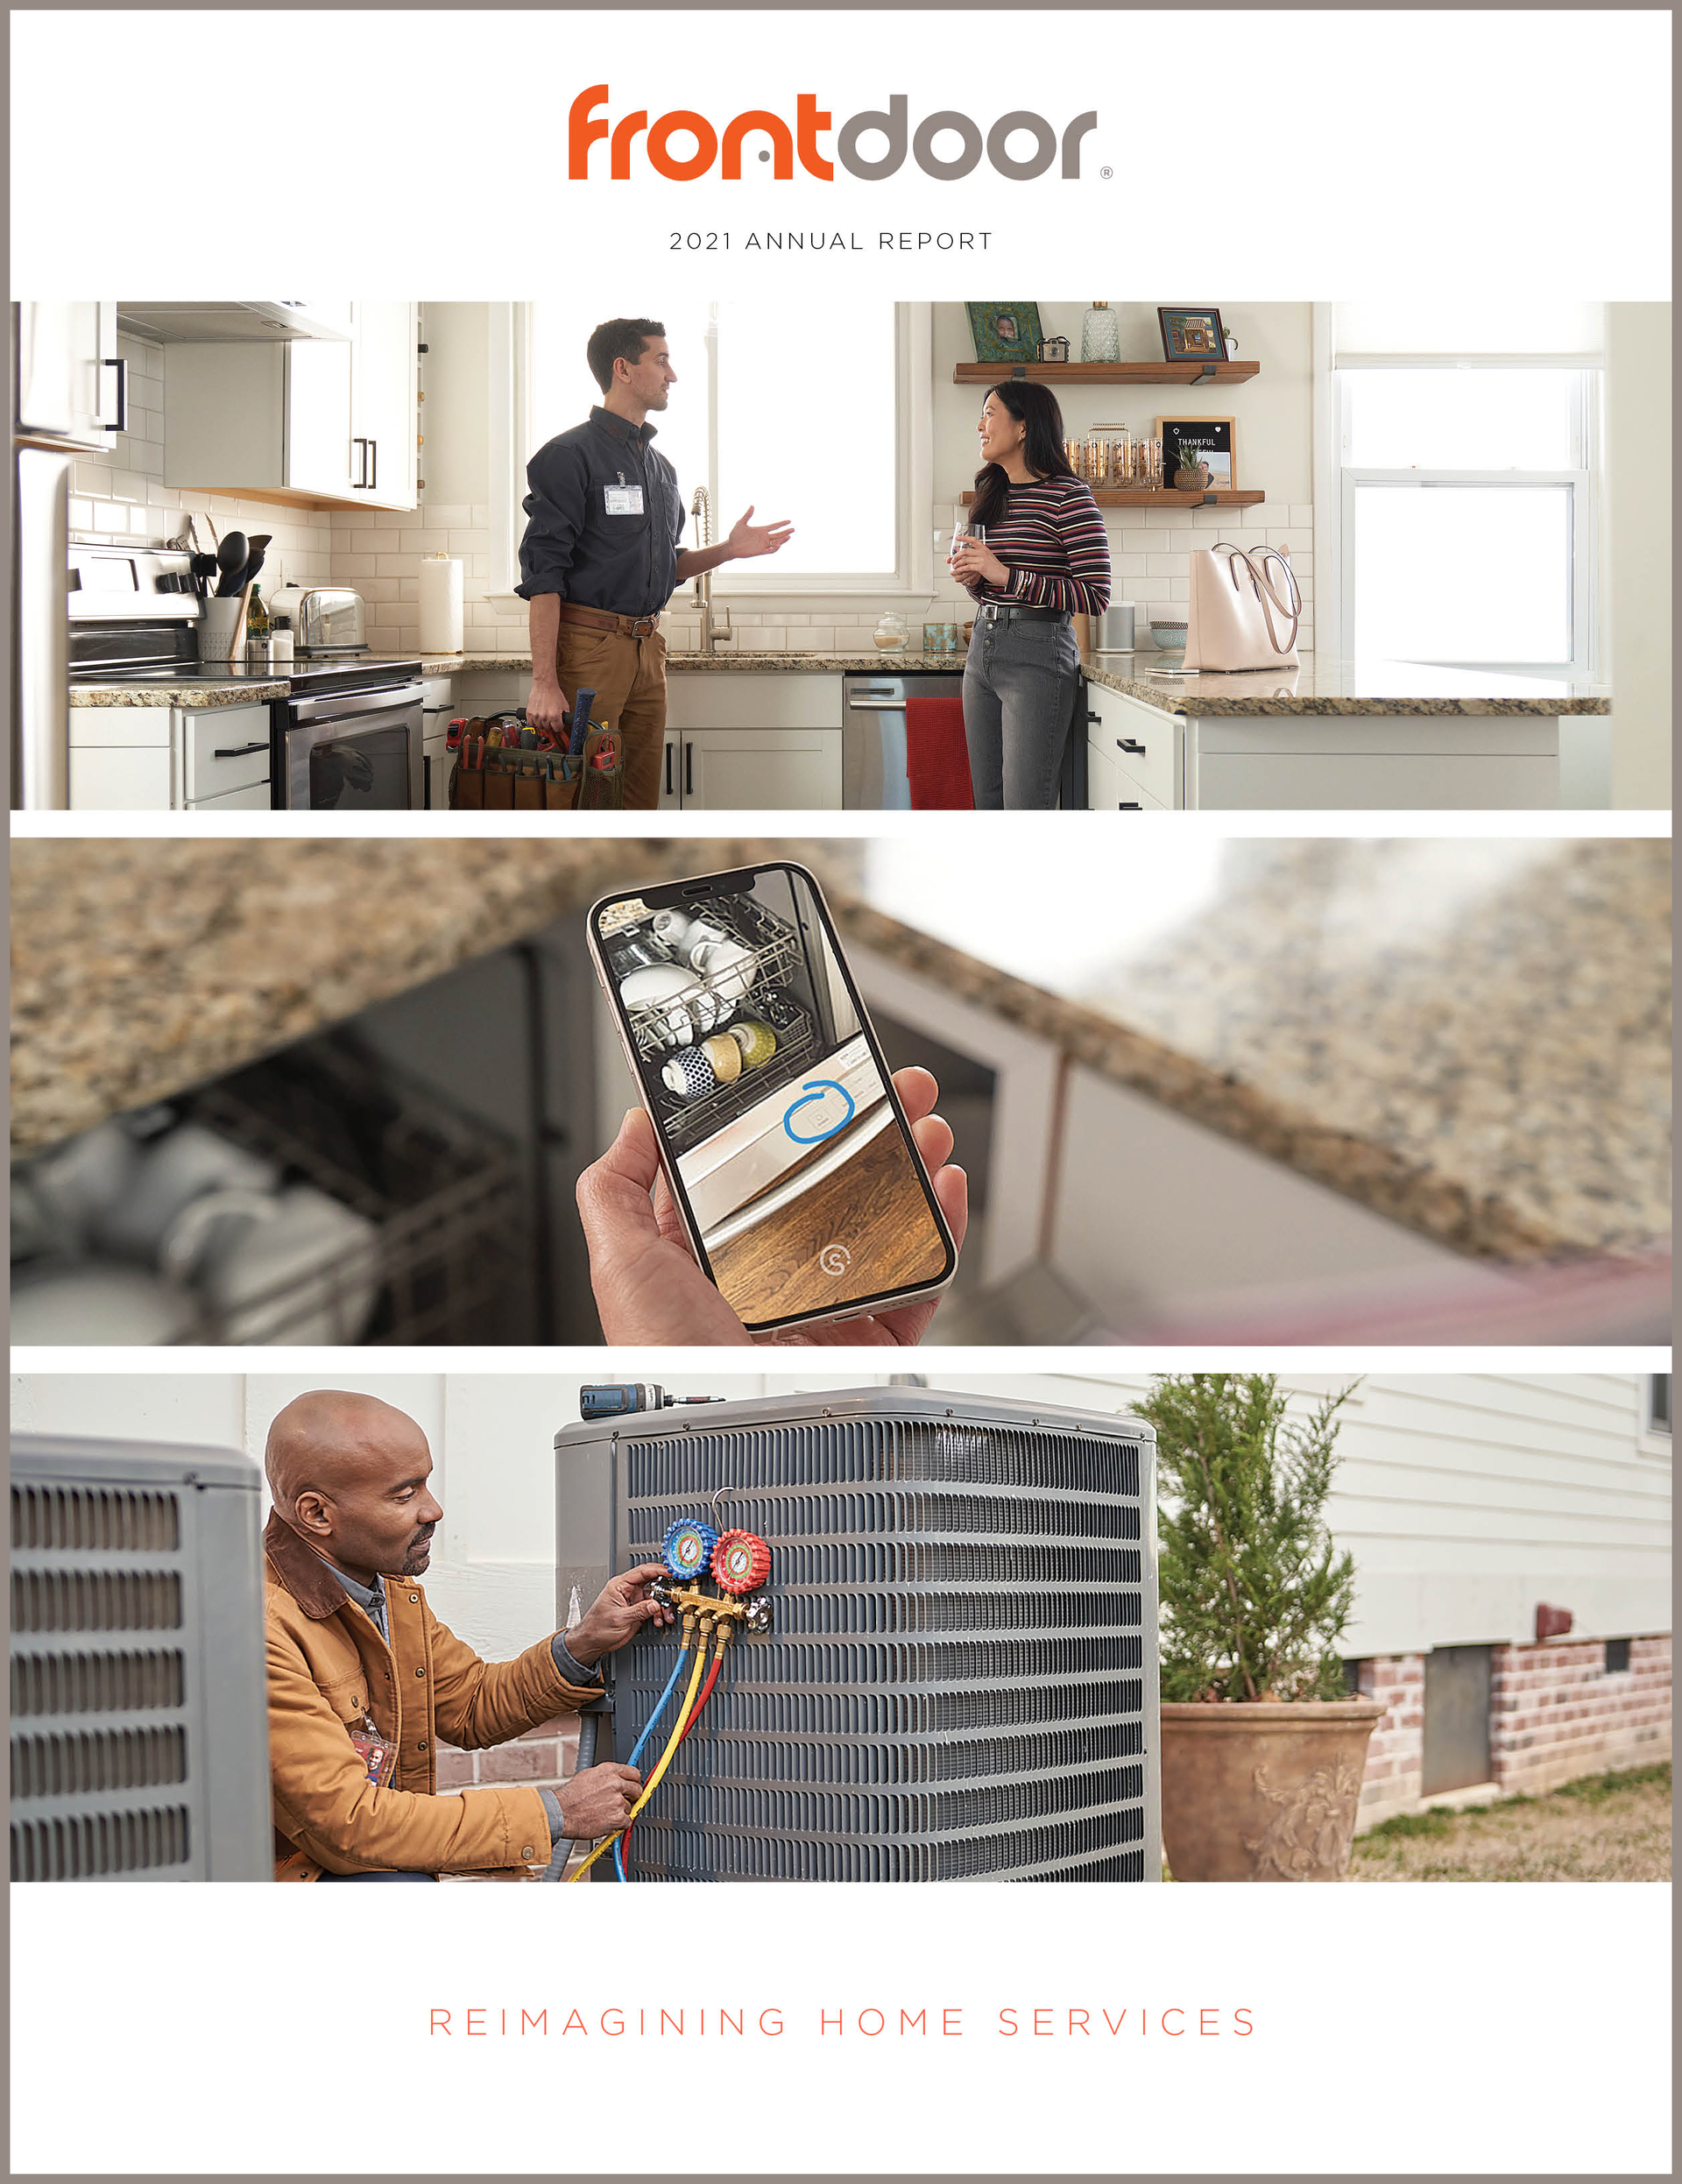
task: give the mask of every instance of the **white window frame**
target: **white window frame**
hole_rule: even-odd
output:
[[[738,570],[727,563],[713,576],[714,596],[745,606],[754,598],[789,608],[803,599],[929,597],[935,588],[934,545],[926,513],[933,503],[932,305],[895,303],[895,405],[894,567],[891,571],[777,572],[772,567]],[[512,593],[519,574],[519,541],[524,525],[525,469],[534,448],[530,392],[534,311],[529,303],[492,307],[490,357],[494,602],[509,609],[525,604]],[[709,475],[706,482],[717,530],[720,517],[717,470],[716,305],[708,305]],[[681,585],[672,597],[674,607],[688,604],[688,589]]]
[[[1540,356],[1438,357],[1375,356],[1339,361],[1322,352],[1330,381],[1325,411],[1329,440],[1321,442],[1337,476],[1336,519],[1327,564],[1337,571],[1333,619],[1339,658],[1355,657],[1356,570],[1354,495],[1362,486],[1426,491],[1457,485],[1492,485],[1518,491],[1565,487],[1570,497],[1570,658],[1549,662],[1486,660],[1424,662],[1474,671],[1500,671],[1552,677],[1591,677],[1596,671],[1596,536],[1598,527],[1600,370],[1583,359]],[[1572,466],[1558,470],[1408,469],[1397,470],[1349,463],[1349,392],[1353,374],[1363,370],[1475,370],[1480,368],[1568,370],[1574,373],[1571,405]]]

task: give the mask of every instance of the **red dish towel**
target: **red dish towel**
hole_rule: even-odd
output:
[[[907,703],[907,767],[912,809],[973,809],[973,798],[961,698],[909,698]]]

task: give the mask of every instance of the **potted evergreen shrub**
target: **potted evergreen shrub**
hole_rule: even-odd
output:
[[[1306,1419],[1291,1419],[1275,1375],[1160,1375],[1150,1396],[1134,1407],[1156,1429],[1159,1493],[1163,1839],[1175,1881],[1339,1881],[1347,1869],[1368,1742],[1382,1706],[1346,1695],[1338,1644],[1353,1613],[1353,1559],[1335,1547],[1324,1517],[1336,1460],[1337,1414],[1353,1389],[1323,1398]]]

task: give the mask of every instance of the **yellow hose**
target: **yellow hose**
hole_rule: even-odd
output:
[[[695,1664],[680,1711],[661,1757],[624,1824],[603,1839],[568,1878],[572,1884],[579,1881],[592,1864],[609,1848],[620,1833],[638,1816],[658,1786],[681,1741],[683,1728],[692,1707],[707,1657],[707,1648],[703,1641],[696,1645]]]

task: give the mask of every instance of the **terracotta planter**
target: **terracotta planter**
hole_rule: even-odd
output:
[[[1356,1700],[1295,1703],[1163,1703],[1161,1709],[1163,1844],[1175,1882],[1339,1881],[1347,1869],[1368,1740],[1384,1708],[1375,1700]]]

